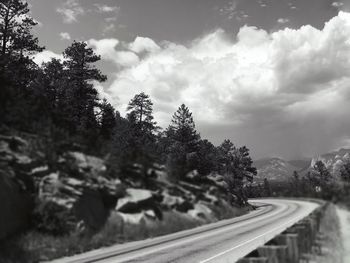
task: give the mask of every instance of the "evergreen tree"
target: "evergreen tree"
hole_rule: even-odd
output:
[[[31,33],[31,28],[38,24],[28,14],[29,12],[28,3],[24,1],[20,0],[0,0],[0,44],[1,52],[2,66],[6,65],[6,62],[10,62],[14,57],[22,57],[27,56],[34,53],[42,50],[43,48],[39,46],[38,39],[34,37]]]
[[[94,66],[92,64],[100,60],[100,56],[96,55],[91,48],[89,48],[85,42],[76,42],[74,41],[72,45],[65,50],[63,54],[65,58],[64,65],[67,70],[68,79],[71,86],[69,103],[67,107],[70,113],[70,119],[72,120],[70,130],[74,133],[84,133],[86,132],[85,128],[89,126],[95,126],[95,120],[91,117],[95,114],[94,109],[98,104],[98,94],[92,83],[92,81],[104,82],[107,78]],[[92,123],[83,123],[87,121],[92,121]]]
[[[342,199],[347,201],[348,202],[350,194],[350,160],[346,160],[345,162],[340,169],[340,174],[343,184],[343,188]]]
[[[204,175],[208,175],[212,172],[217,170],[217,151],[215,146],[209,141],[205,139],[199,141],[198,149],[197,154],[198,159],[197,162],[197,169],[199,174]]]
[[[135,95],[133,99],[129,102],[127,109],[128,112],[129,110],[129,114],[133,115],[132,119],[133,118],[135,123],[139,128],[142,132],[151,133],[152,133],[157,129],[156,124],[156,122],[154,122],[153,111],[153,104],[148,95],[147,96],[144,92],[140,92],[142,93]]]
[[[29,87],[33,80],[35,80],[38,68],[29,56],[44,49],[38,45],[38,39],[32,35],[31,30],[37,23],[29,15],[28,3],[20,0],[0,0],[0,78],[1,82],[0,93],[0,119],[1,123],[5,122],[12,125],[23,125],[33,119],[31,112],[31,99]],[[22,122],[18,121],[20,119],[24,120]]]
[[[193,119],[192,114],[186,106],[183,103],[174,114],[172,120],[172,122],[168,129],[168,136],[172,138],[175,141],[180,143],[185,149],[186,153],[194,152],[198,150],[198,145],[200,137],[195,128],[195,124]]]
[[[272,195],[271,187],[269,182],[267,178],[264,178],[264,191],[265,195],[264,196],[269,197],[273,196]]]
[[[153,104],[148,95],[141,93],[134,96],[134,97],[130,102],[127,108],[128,113],[127,116],[127,134],[123,132],[121,133],[117,132],[115,140],[117,145],[121,145],[124,149],[124,153],[120,153],[122,161],[124,159],[123,167],[130,170],[130,167],[134,167],[138,164],[141,168],[141,174],[144,179],[147,178],[149,169],[153,167],[157,159],[156,152],[156,137],[155,133],[158,128],[153,120],[153,110],[152,106]]]
[[[309,174],[309,178],[312,185],[316,191],[322,191],[322,189],[330,179],[331,178],[331,174],[330,173],[323,162],[321,161],[317,161],[313,167],[312,171]]]
[[[340,170],[340,174],[342,181],[347,183],[348,185],[350,182],[350,162],[349,160],[347,161],[341,166]]]
[[[200,137],[195,128],[195,124],[193,119],[192,114],[186,106],[183,103],[174,114],[172,120],[172,122],[166,132],[167,136],[171,141],[171,143],[167,151],[168,155],[167,165],[170,176],[175,179],[183,178],[187,173],[196,168],[197,155]]]
[[[104,99],[100,107],[101,107],[101,129],[100,127],[102,137],[108,140],[112,138],[113,131],[116,125],[116,115],[114,107]]]
[[[50,118],[55,125],[63,128],[65,127],[64,123],[65,119],[64,115],[66,106],[66,87],[68,84],[65,71],[62,64],[60,60],[54,59],[46,63],[43,63],[42,67],[33,86],[33,96],[37,101],[34,106],[35,113],[38,117],[42,118],[43,117]]]
[[[241,206],[247,205],[247,195],[245,192],[245,184],[253,182],[253,176],[257,174],[256,168],[252,166],[253,164],[252,160],[249,154],[249,149],[245,147],[236,148],[230,140],[226,140],[218,147],[219,159],[219,172],[223,174],[225,183],[229,194],[229,199],[231,204],[235,204]]]

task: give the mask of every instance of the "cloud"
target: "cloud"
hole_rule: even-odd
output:
[[[238,13],[237,8],[238,2],[235,0],[233,0],[231,1],[223,7],[219,9],[220,13],[220,14],[225,16],[230,20],[236,17],[237,13]]]
[[[290,20],[287,18],[280,18],[276,21],[281,24],[285,24],[289,22]]]
[[[225,5],[221,8],[219,10],[220,14],[226,18],[226,19],[230,20],[234,19],[238,21],[241,21],[249,17],[249,16],[245,11],[241,10],[239,10],[238,5],[238,0],[231,0]],[[265,6],[267,6],[264,4],[260,4]]]
[[[297,8],[293,3],[289,2],[288,4],[289,8],[293,10],[297,9]]]
[[[102,59],[113,62],[114,63],[118,66],[125,67],[131,66],[136,64],[139,62],[139,58],[135,53],[130,51],[120,50],[119,51],[116,49],[120,43],[119,40],[112,38],[108,39],[103,39],[99,40],[91,39],[87,43],[94,49],[97,54],[101,55]]]
[[[262,7],[264,7],[262,8],[267,7],[267,5],[264,1],[260,0],[257,1],[261,8]]]
[[[112,16],[114,17],[109,17],[105,18],[105,20],[107,23],[116,22],[117,20],[117,16]]]
[[[109,103],[113,102],[113,98],[111,97],[109,93],[106,92],[104,87],[99,83],[98,82],[94,82],[93,84],[95,89],[97,90],[99,99],[104,100],[102,99],[106,99]]]
[[[152,39],[146,37],[142,37],[138,36],[129,46],[130,50],[134,51],[135,53],[150,52],[155,52],[161,49],[160,48]]]
[[[64,40],[71,40],[71,37],[69,33],[67,32],[62,32],[59,34],[61,39]]]
[[[120,11],[120,7],[116,6],[110,6],[102,4],[100,4],[97,3],[93,5],[98,9],[96,10],[100,13],[114,13],[112,12],[118,13]]]
[[[63,5],[56,10],[58,13],[62,15],[64,23],[69,23],[67,24],[73,23],[79,21],[76,19],[80,16],[85,14],[85,12],[83,8],[80,4],[78,0],[66,0]]]
[[[332,2],[332,6],[336,8],[341,8],[344,4],[345,3],[339,2]]]
[[[103,35],[105,35],[111,32],[114,32],[116,28],[114,24],[108,24],[104,26],[103,30],[102,34],[103,32]]]
[[[33,56],[33,59],[36,64],[40,66],[43,63],[49,62],[52,58],[54,58],[58,59],[63,60],[63,56],[62,54],[58,54],[52,51],[49,50],[45,50]]]
[[[124,61],[128,61],[117,75],[108,90],[112,97],[120,103],[116,107],[122,111],[134,94],[143,91],[151,95],[154,102],[156,118],[164,128],[168,125],[172,113],[181,103],[185,103],[192,110],[199,129],[204,137],[208,137],[217,143],[226,137],[231,138],[239,144],[246,144],[253,148],[254,156],[279,155],[291,157],[301,154],[321,153],[327,151],[346,138],[350,129],[350,120],[346,115],[350,110],[350,13],[340,12],[337,16],[328,21],[322,30],[307,25],[297,29],[285,29],[271,33],[255,27],[245,26],[241,28],[235,39],[222,30],[217,30],[193,41],[187,46],[169,42],[158,45],[159,49],[141,58],[126,49],[123,53],[114,49],[118,43],[105,40],[95,41],[95,48],[103,53],[106,60],[116,59],[122,57]],[[125,47],[137,46],[151,41],[140,38]]]

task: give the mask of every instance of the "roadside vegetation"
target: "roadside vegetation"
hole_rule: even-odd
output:
[[[196,220],[190,217],[177,212],[170,211],[164,213],[164,217],[162,221],[146,222],[144,221],[140,224],[135,224],[125,223],[121,217],[117,215],[112,216],[104,226],[98,233],[90,235],[83,234],[76,232],[61,236],[55,236],[37,231],[30,231],[0,244],[0,258],[2,263],[17,263],[25,262],[32,263],[50,260],[77,254],[95,249],[114,245],[132,241],[136,241],[160,236],[194,228],[205,224],[215,222],[210,220]],[[250,209],[241,209],[235,208],[227,204],[225,211],[217,211],[217,218],[222,219],[226,219],[242,215]]]
[[[343,263],[343,246],[341,229],[339,219],[336,212],[336,206],[333,204],[328,204],[326,208],[323,216],[320,223],[320,230],[319,237],[317,243],[319,246],[321,251],[313,251],[310,255],[312,262],[325,263],[331,262],[336,263]]]
[[[194,118],[189,108],[183,104],[176,110],[167,129],[160,128],[154,118],[152,101],[149,95],[142,92],[131,98],[124,117],[106,99],[102,99],[95,87],[96,83],[104,82],[108,78],[94,65],[101,59],[86,42],[75,41],[62,52],[63,60],[54,59],[41,65],[36,65],[33,60],[34,55],[44,50],[32,30],[38,23],[31,17],[28,3],[20,0],[0,0],[0,151],[0,188],[20,195],[16,202],[27,199],[25,219],[14,222],[20,226],[0,230],[0,262],[33,262],[69,255],[103,246],[156,236],[194,227],[208,222],[240,215],[249,209],[248,198],[245,186],[252,182],[256,173],[248,148],[235,146],[228,138],[218,146],[201,137],[196,128]],[[143,201],[152,208],[158,218],[153,223],[131,224],[125,222],[111,212],[120,198],[127,197],[128,189],[142,189],[156,196]],[[187,211],[194,208],[190,201],[195,202],[204,200],[214,215],[212,220],[195,220],[179,214],[177,210]],[[173,196],[182,192],[192,196],[191,200],[181,200],[181,204],[174,204],[172,210],[163,211],[159,204],[163,200],[153,200],[164,194],[165,189],[173,192],[171,197],[178,202],[179,198]],[[5,226],[16,211],[8,207],[2,218]],[[94,201],[91,206],[99,208],[101,212],[91,211],[85,206],[78,206],[82,202],[89,203],[89,198]],[[164,183],[159,180],[159,174],[165,174],[168,181]],[[89,220],[78,220],[78,215],[86,213]],[[201,189],[207,181],[206,193]],[[208,179],[210,175],[221,180]],[[129,207],[130,211],[141,207]]]

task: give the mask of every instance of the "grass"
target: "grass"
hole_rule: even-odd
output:
[[[57,237],[50,235],[32,231],[14,239],[7,241],[0,245],[0,263],[35,263],[41,261],[45,261],[72,255],[107,246],[154,237],[160,236],[196,227],[212,221],[202,219],[198,220],[194,219],[188,215],[172,211],[163,212],[163,220],[159,221],[145,221],[136,225],[123,222],[122,218],[116,214],[112,214],[106,224],[98,233],[89,235],[82,235],[78,233],[73,233],[67,236],[61,236]],[[215,218],[220,219],[230,218],[244,214],[248,210],[234,208],[223,202],[220,207],[216,206],[210,207],[213,211]]]
[[[339,220],[337,214],[335,205],[329,204],[326,209],[323,217],[320,223],[320,233],[322,237],[322,245],[321,250],[323,254],[319,255],[317,253],[313,253],[312,257],[312,261],[309,263],[330,263],[328,262],[337,263],[343,263],[342,258],[343,253],[343,249],[341,237],[341,232]]]

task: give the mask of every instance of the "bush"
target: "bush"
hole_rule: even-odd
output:
[[[72,216],[67,209],[55,203],[51,202],[43,202],[37,205],[33,213],[33,227],[40,232],[50,234],[55,236],[68,234],[73,228],[72,220]]]

